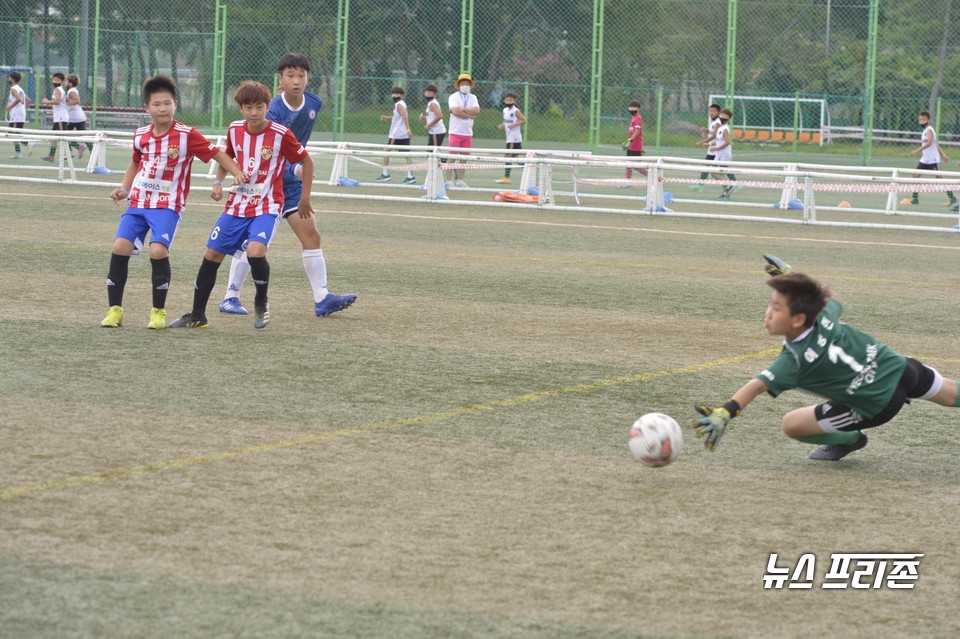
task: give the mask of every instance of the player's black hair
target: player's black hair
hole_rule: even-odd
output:
[[[159,75],[147,80],[143,85],[142,92],[144,104],[148,104],[153,94],[164,92],[170,93],[175,101],[178,99],[177,92],[177,88],[175,83],[170,77]]]
[[[631,101],[628,105],[628,107],[635,107],[639,109],[642,105],[639,101],[633,100],[635,101]]]
[[[12,71],[7,74],[9,78],[12,78],[15,82],[19,83],[22,77],[20,73],[16,71]]]
[[[277,69],[278,73],[282,73],[287,68],[301,69],[307,72],[310,72],[310,64],[308,59],[303,54],[291,52],[283,54],[278,62]]]
[[[405,95],[405,90],[401,87],[395,86],[391,88],[391,94],[394,94]]]
[[[435,84],[431,83],[429,84],[428,84],[424,87],[424,91],[431,91],[435,93],[436,94],[438,90],[438,88]]]
[[[925,111],[921,111],[919,114],[919,117],[925,117],[929,119],[931,117],[929,112]]]
[[[715,109],[719,112],[722,108],[719,104],[714,103],[709,105],[708,110],[711,109]]]
[[[517,95],[512,92],[508,92],[503,95],[503,99],[510,98],[514,98],[512,99],[517,100]]]
[[[52,74],[53,79],[54,78],[59,78],[62,82],[65,78],[65,75],[61,72],[57,72]]]
[[[802,273],[794,272],[771,278],[766,284],[781,294],[787,301],[791,315],[805,314],[805,327],[812,326],[817,316],[825,307],[828,296],[827,290],[814,279]]]

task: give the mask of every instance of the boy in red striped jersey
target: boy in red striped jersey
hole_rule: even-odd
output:
[[[171,324],[170,328],[204,328],[208,326],[205,310],[216,281],[217,272],[226,255],[233,254],[245,246],[247,259],[256,288],[254,329],[264,329],[270,321],[267,295],[270,271],[266,253],[284,206],[284,175],[288,164],[302,163],[303,193],[298,206],[298,213],[303,219],[313,215],[310,199],[314,168],[312,159],[291,129],[266,119],[271,94],[263,84],[253,81],[244,81],[233,96],[245,119],[230,123],[226,141],[226,152],[249,175],[247,184],[233,185],[224,210],[212,229],[197,277],[192,311]],[[226,173],[221,166],[214,182],[212,197],[218,201],[222,196],[222,181]]]
[[[151,234],[149,248],[152,270],[153,302],[148,329],[162,329],[165,325],[165,303],[171,277],[169,251],[178,227],[189,190],[192,161],[196,156],[205,162],[215,160],[239,182],[246,181],[244,174],[231,157],[221,151],[194,128],[185,125],[174,119],[177,105],[177,91],[175,83],[169,77],[157,76],[146,81],[143,87],[144,107],[150,116],[153,124],[138,128],[134,135],[132,159],[125,173],[121,186],[111,192],[110,197],[119,206],[121,201],[128,200],[128,207],[120,219],[112,252],[107,281],[109,310],[100,325],[104,327],[120,327],[123,319],[122,299],[127,278],[130,255],[144,244],[148,230]]]

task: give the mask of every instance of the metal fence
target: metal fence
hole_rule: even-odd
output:
[[[326,101],[317,125],[319,139],[385,138],[387,132],[378,115],[390,113],[390,86],[404,85],[413,115],[423,107],[420,91],[427,82],[437,83],[445,96],[459,71],[473,72],[482,111],[475,132],[478,137],[497,141],[501,96],[513,90],[528,119],[527,141],[592,147],[620,142],[626,133],[626,102],[641,101],[647,149],[691,144],[703,124],[711,94],[742,111],[734,123],[746,130],[806,130],[819,115],[814,100],[821,100],[830,126],[848,128],[846,137],[835,138],[832,150],[860,154],[866,164],[877,147],[916,133],[917,112],[929,109],[942,134],[960,134],[960,9],[949,0],[482,0],[265,0],[136,2],[132,0],[0,0],[0,65],[32,68],[41,92],[50,73],[69,70],[80,74],[84,101],[97,108],[138,106],[142,80],[157,72],[173,75],[181,90],[180,118],[213,129],[232,117],[231,88],[248,77],[274,85],[276,60],[286,51],[304,52],[312,62],[311,88]],[[782,138],[822,144],[823,137],[793,135]]]

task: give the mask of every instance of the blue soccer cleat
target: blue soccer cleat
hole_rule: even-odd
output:
[[[241,315],[247,315],[248,311],[243,306],[238,297],[230,297],[232,298],[227,298],[222,301],[219,307],[219,311],[223,313]]]
[[[324,317],[345,309],[353,304],[357,298],[357,294],[338,295],[329,293],[319,302],[315,303],[315,312],[317,317]]]

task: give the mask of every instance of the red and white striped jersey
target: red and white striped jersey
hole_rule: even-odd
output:
[[[167,133],[161,136],[154,135],[152,125],[141,127],[134,133],[132,161],[138,163],[138,170],[129,195],[129,207],[151,209],[168,208],[180,213],[189,194],[192,161],[195,156],[208,163],[220,150],[197,130],[174,120],[173,125]]]
[[[248,182],[244,184],[235,184],[231,190],[223,212],[238,217],[251,217],[267,214],[281,214],[284,198],[283,177],[288,162],[292,164],[305,159],[308,154],[291,130],[280,124],[268,121],[265,129],[258,133],[251,133],[242,119],[230,124],[226,142],[226,153],[235,159],[241,170],[248,175]]]

